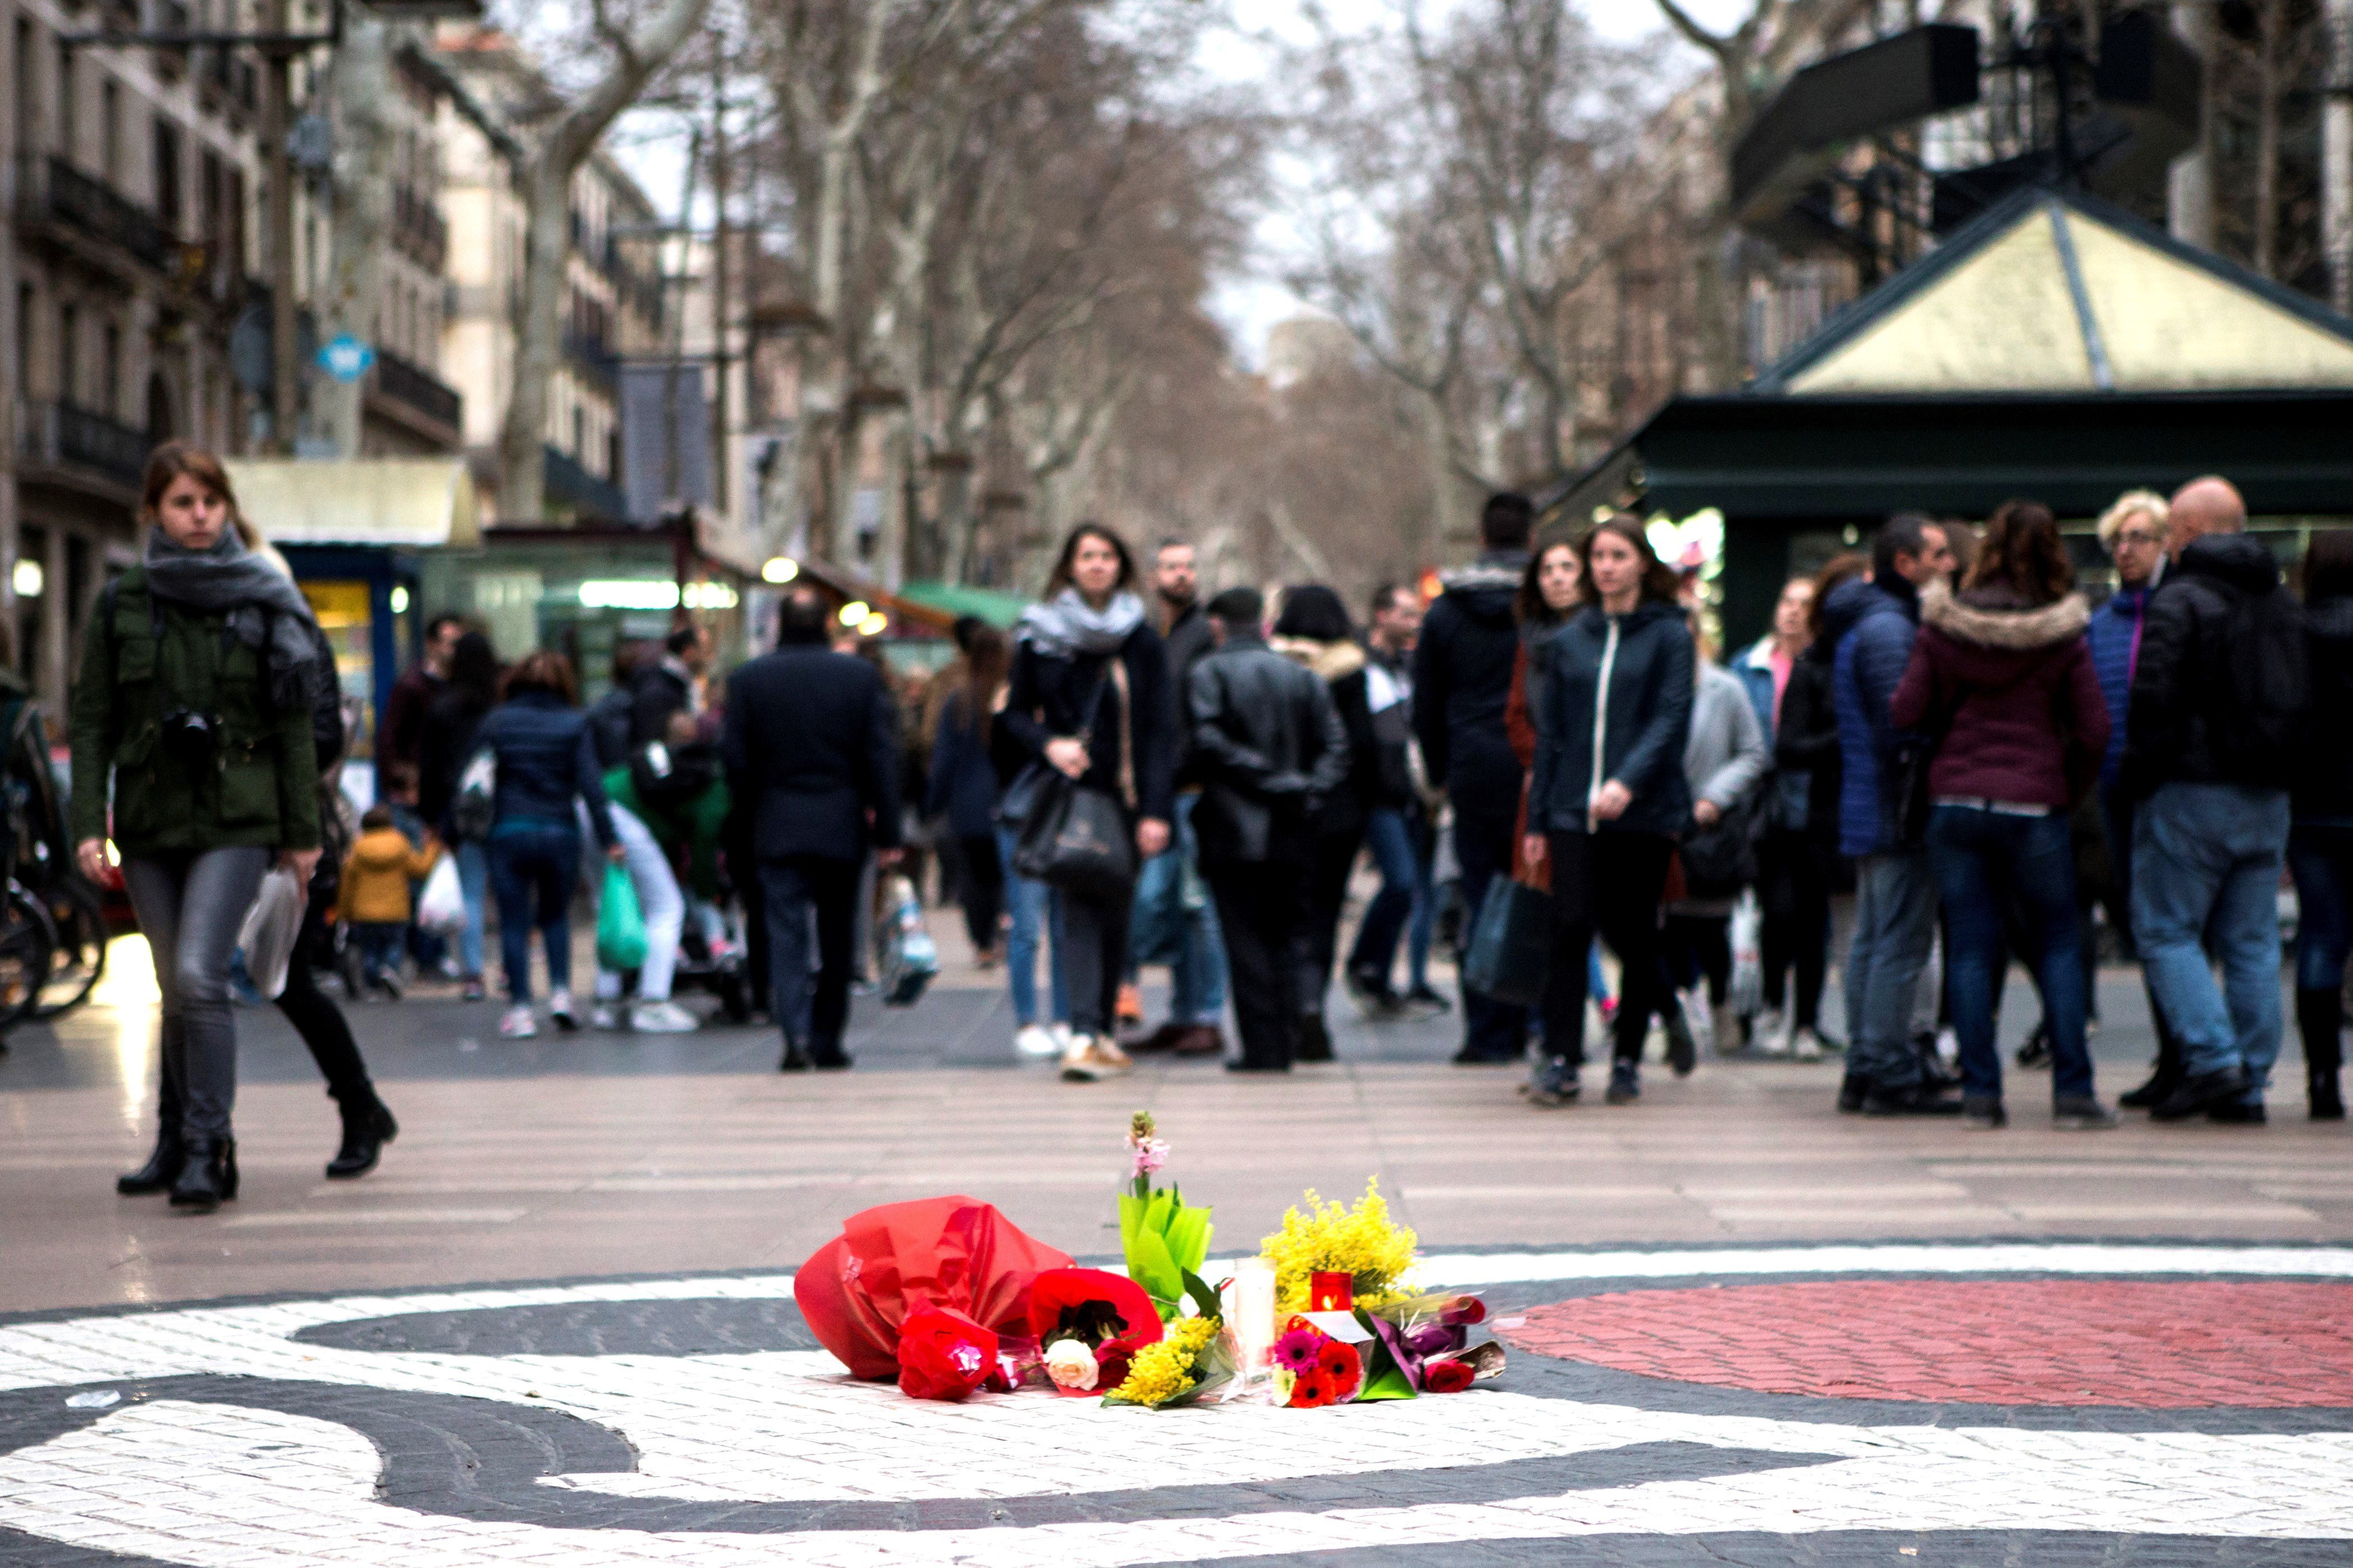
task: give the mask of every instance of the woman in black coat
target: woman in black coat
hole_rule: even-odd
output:
[[[1169,840],[1176,731],[1165,649],[1133,587],[1137,573],[1126,543],[1100,524],[1082,523],[1069,535],[1048,583],[1046,599],[1024,612],[1001,722],[1028,756],[1117,800],[1132,829],[1138,864],[1166,848]],[[1112,1036],[1118,986],[1127,956],[1133,881],[1114,891],[1060,889],[1072,1040],[1061,1060],[1063,1078],[1090,1082],[1133,1067]]]

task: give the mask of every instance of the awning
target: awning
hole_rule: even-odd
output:
[[[1000,629],[1012,628],[1030,601],[1018,595],[991,589],[930,581],[906,583],[894,598],[904,605],[930,609],[953,618],[972,615]]]
[[[463,459],[433,458],[324,461],[292,459],[228,459],[225,463],[242,510],[274,542],[284,544],[339,544],[392,548],[475,547],[480,543],[479,507],[473,479]]]

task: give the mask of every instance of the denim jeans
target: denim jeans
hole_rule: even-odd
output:
[[[2176,782],[2160,785],[2137,811],[2134,826],[2133,922],[2143,964],[2164,1016],[2182,1044],[2184,1071],[2197,1076],[2242,1068],[2248,1079],[2247,1103],[2260,1103],[2280,1044],[2282,1026],[2279,973],[2282,960],[2275,893],[2290,828],[2290,807],[2286,791],[2234,784]],[[2224,983],[2218,989],[2201,940],[2210,937],[2221,963]]]
[[[175,852],[124,859],[122,868],[127,893],[151,948],[162,1011],[162,1069],[164,1104],[178,1106],[185,1138],[228,1136],[236,1085],[237,1041],[228,986],[230,959],[245,915],[275,854],[264,847],[224,847],[197,853]]]
[[[353,923],[353,935],[361,955],[363,973],[372,981],[387,973],[397,979],[400,960],[408,927],[399,922],[365,922]]]
[[[1198,795],[1184,795],[1174,805],[1171,847],[1144,864],[1137,882],[1130,943],[1131,964],[1167,961],[1172,972],[1170,1022],[1185,1026],[1219,1025],[1226,1008],[1229,968],[1216,907],[1198,871],[1198,843],[1191,823]],[[1186,907],[1188,886],[1199,900],[1198,909]]]
[[[1922,1069],[1911,1044],[1911,1024],[1915,991],[1935,935],[1936,888],[1926,851],[1900,851],[1864,856],[1855,862],[1857,886],[1854,931],[1845,966],[1844,982],[1850,1043],[1846,1070],[1884,1089],[1898,1090],[1918,1084]]]
[[[483,972],[486,899],[489,876],[486,847],[479,841],[459,841],[455,847],[455,856],[465,910],[465,923],[459,934],[459,950],[462,975],[470,980],[480,980]]]
[[[552,989],[569,988],[571,963],[569,903],[580,865],[580,837],[571,826],[512,821],[496,826],[487,844],[489,869],[501,917],[501,943],[509,998],[515,1003],[531,1002],[530,937],[534,925],[540,931]]]
[[[2353,827],[2298,825],[2291,832],[2286,857],[2298,895],[2299,910],[2295,971],[2297,991],[2337,991],[2342,987],[2348,958],[2353,950]]]
[[[1415,910],[1417,888],[1425,874],[1415,850],[1413,826],[1403,809],[1378,806],[1368,815],[1364,841],[1381,879],[1381,888],[1367,906],[1346,963],[1347,973],[1385,987],[1390,984],[1398,942]]]
[[[2055,1096],[2089,1097],[2094,1088],[2085,1037],[2088,979],[2074,896],[2075,878],[2070,819],[2063,813],[2030,816],[1940,804],[1933,808],[1926,838],[1945,914],[1947,994],[1958,1042],[1965,1095],[1998,1099],[2001,1092],[2001,1067],[1996,1039],[2000,983],[2010,960],[2002,911],[2012,897],[2022,909],[2050,1037]]]
[[[1053,889],[1011,874],[1017,838],[1009,829],[997,828],[998,848],[1007,870],[1005,891],[1012,921],[1007,947],[1008,981],[1018,1027],[1038,1022],[1037,966],[1041,934],[1050,934],[1050,1022],[1068,1023],[1070,1009],[1064,969],[1064,944],[1060,902]]]

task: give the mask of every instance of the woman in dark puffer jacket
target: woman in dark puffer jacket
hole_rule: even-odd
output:
[[[2007,957],[2001,913],[2006,894],[2015,893],[2033,922],[2038,974],[2052,1037],[2054,1121],[2063,1128],[2111,1127],[2116,1116],[2095,1099],[2084,1036],[2089,973],[2075,905],[2070,811],[2094,782],[2108,740],[2109,720],[2084,636],[2089,615],[2051,511],[2039,502],[2007,502],[1990,521],[1966,589],[1957,597],[1935,582],[1922,591],[1922,628],[1890,711],[1895,727],[1941,736],[1930,765],[1927,842],[1947,918],[1948,991],[1964,1075],[1964,1112],[1973,1125],[1990,1129],[2005,1123],[1995,1037],[1997,982]]]

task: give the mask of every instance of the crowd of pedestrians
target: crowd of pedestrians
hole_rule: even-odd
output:
[[[2116,584],[2094,608],[2049,508],[2012,500],[1978,528],[1906,513],[1780,593],[1767,636],[1721,662],[1692,575],[1661,561],[1640,521],[1620,514],[1537,536],[1526,498],[1497,494],[1482,509],[1481,554],[1434,595],[1385,584],[1356,616],[1328,584],[1204,592],[1188,543],[1163,540],[1146,569],[1112,529],[1078,526],[1013,631],[960,624],[957,658],[913,710],[810,586],[783,595],[772,648],[722,677],[701,627],[621,647],[610,695],[584,710],[572,665],[545,648],[502,667],[480,629],[443,616],[395,689],[378,746],[379,802],[353,826],[334,783],[343,742],[331,655],[305,602],[206,453],[171,445],[149,467],[146,555],[91,617],[71,721],[76,791],[78,855],[96,877],[111,834],[155,958],[164,1006],[163,1118],[155,1156],[120,1185],[202,1208],[234,1194],[232,952],[241,916],[273,862],[308,887],[305,946],[280,1003],[314,1051],[345,1120],[333,1175],[364,1172],[397,1130],[313,972],[345,929],[349,998],[399,992],[409,962],[484,995],[486,905],[496,905],[509,1038],[537,1033],[533,932],[553,1024],[578,1029],[570,916],[585,872],[608,861],[636,897],[645,951],[627,973],[600,966],[588,1023],[665,1034],[698,1026],[670,995],[684,953],[735,952],[783,1039],[783,1069],[839,1068],[876,876],[936,849],[982,968],[1006,967],[1017,1054],[1086,1082],[1128,1071],[1137,1052],[1225,1057],[1229,1002],[1240,1033],[1228,1068],[1262,1074],[1333,1058],[1333,981],[1374,1021],[1448,1012],[1426,967],[1448,883],[1482,940],[1491,904],[1538,910],[1542,975],[1461,992],[1461,1065],[1534,1062],[1522,1093],[1545,1108],[1578,1099],[1589,1008],[1609,1034],[1608,1101],[1637,1101],[1652,1038],[1679,1075],[1711,1051],[1844,1058],[1840,1110],[2006,1123],[1997,1010],[2013,957],[2031,975],[2042,1013],[2024,1061],[2048,1062],[2059,1126],[2115,1126],[2093,1083],[2094,902],[2145,976],[2159,1046],[2152,1076],[2121,1100],[2162,1121],[2260,1121],[2283,1028],[2276,889],[2285,868],[2300,900],[2294,989],[2314,1116],[2337,1116],[2343,986],[2353,934],[2353,533],[2316,535],[2294,593],[2222,479],[2122,496],[2097,526]],[[1123,995],[1144,963],[1170,965],[1170,1013],[1156,1029],[1123,1018]],[[454,868],[457,915],[427,931],[414,919],[417,884]],[[1826,1029],[1820,1005],[1832,963],[1841,972],[1844,1041]],[[1345,947],[1344,913],[1363,863],[1378,883]],[[2086,834],[2105,876],[2079,879]]]

